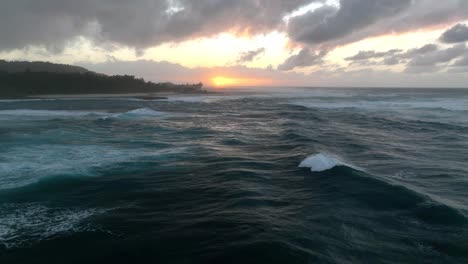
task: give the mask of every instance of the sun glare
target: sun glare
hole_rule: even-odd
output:
[[[250,78],[231,77],[223,76],[216,76],[210,79],[210,80],[212,84],[216,87],[228,87],[237,86],[241,87],[248,86],[258,86],[271,84],[271,80],[266,79]]]
[[[239,79],[228,77],[221,76],[217,76],[213,78],[212,77],[212,81],[214,85],[219,87],[226,86],[230,86],[238,84],[241,82]]]

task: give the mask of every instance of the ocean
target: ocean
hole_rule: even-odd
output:
[[[0,100],[0,263],[303,263],[468,263],[468,89],[356,89],[258,88],[226,91],[220,94],[170,96],[168,100],[143,100],[129,97],[113,98],[75,98]]]

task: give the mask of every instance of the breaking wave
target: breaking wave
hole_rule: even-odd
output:
[[[320,153],[318,154],[312,155],[303,160],[300,164],[299,167],[304,168],[310,168],[312,172],[320,172],[324,171],[329,170],[337,166],[344,166],[352,168],[358,170],[363,170],[358,167],[349,164],[342,161],[337,157],[333,155]]]
[[[111,114],[113,115],[103,117],[104,120],[111,118],[112,119],[123,119],[144,118],[160,117],[168,115],[166,114],[168,113],[156,111],[152,109],[148,108],[141,108],[133,110],[123,113]]]

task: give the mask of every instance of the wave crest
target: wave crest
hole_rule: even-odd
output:
[[[304,168],[310,168],[312,172],[319,172],[326,171],[338,166],[344,166],[359,170],[361,170],[361,169],[353,165],[351,165],[342,161],[337,157],[333,155],[320,153],[318,154],[312,155],[303,160],[300,164],[299,167]]]
[[[135,109],[124,113],[120,113],[114,114],[110,116],[105,117],[102,119],[116,118],[127,119],[138,118],[159,117],[166,115],[166,113],[153,110],[154,109],[146,108],[138,108],[140,109]]]

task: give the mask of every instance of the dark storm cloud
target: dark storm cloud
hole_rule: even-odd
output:
[[[323,57],[326,56],[327,52],[325,51],[318,52],[314,53],[309,50],[308,48],[303,48],[299,53],[288,58],[285,62],[278,66],[278,70],[283,71],[287,71],[292,70],[299,67],[306,67],[315,65],[319,64],[323,62]]]
[[[441,38],[440,38],[442,42],[447,43],[457,43],[464,42],[468,41],[468,27],[464,24],[457,24],[442,34]]]
[[[252,61],[257,58],[261,55],[265,53],[265,48],[259,48],[259,49],[248,51],[241,54],[240,55],[238,60],[236,61],[239,63],[243,63]]]
[[[231,29],[251,33],[266,31],[276,28],[283,23],[282,19],[285,15],[302,6],[317,1],[311,0],[221,0],[139,0],[135,1],[115,0],[40,0],[0,0],[0,50],[4,50],[24,47],[30,45],[44,45],[48,47],[61,47],[76,36],[84,36],[93,40],[97,43],[114,43],[134,47],[139,49],[165,42],[178,41],[193,37],[207,36]]]

